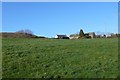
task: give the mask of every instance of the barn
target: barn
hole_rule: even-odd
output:
[[[96,36],[94,32],[88,32],[90,33],[85,33],[85,37],[88,38],[96,38]]]
[[[55,35],[55,38],[60,39],[68,39],[70,38],[65,35]]]

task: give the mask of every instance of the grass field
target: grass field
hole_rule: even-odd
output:
[[[2,62],[3,78],[116,78],[118,75],[118,40],[117,38],[109,39],[87,39],[73,40],[69,40],[49,39],[38,39],[16,38],[3,38],[2,41]]]

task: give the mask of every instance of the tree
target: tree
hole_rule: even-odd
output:
[[[82,29],[81,29],[79,33],[79,38],[83,38],[84,37],[84,33]]]
[[[29,34],[33,34],[33,32],[32,31],[28,29],[23,29],[25,30],[20,30],[15,33],[20,33]]]

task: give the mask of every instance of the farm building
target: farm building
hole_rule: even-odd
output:
[[[71,37],[70,35],[69,39],[78,39],[80,37],[78,36],[73,36]]]
[[[79,34],[71,34],[69,37],[69,39],[78,39],[79,38]]]
[[[56,35],[55,38],[60,39],[68,39],[70,38],[65,35]]]
[[[88,38],[96,38],[96,36],[94,32],[88,32],[90,33],[85,33],[85,37]]]
[[[106,38],[106,35],[104,34],[99,37],[101,38]]]
[[[92,37],[90,38],[96,38],[96,36],[94,32],[90,32],[89,35],[90,36]]]

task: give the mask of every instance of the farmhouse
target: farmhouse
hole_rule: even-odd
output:
[[[88,38],[96,38],[96,36],[94,32],[88,32],[90,33],[85,33],[85,37]]]
[[[55,38],[60,39],[68,39],[70,38],[65,35],[56,35]]]
[[[69,39],[78,39],[80,37],[78,36],[70,36]]]
[[[79,34],[71,34],[69,37],[69,39],[78,39],[79,38]]]

